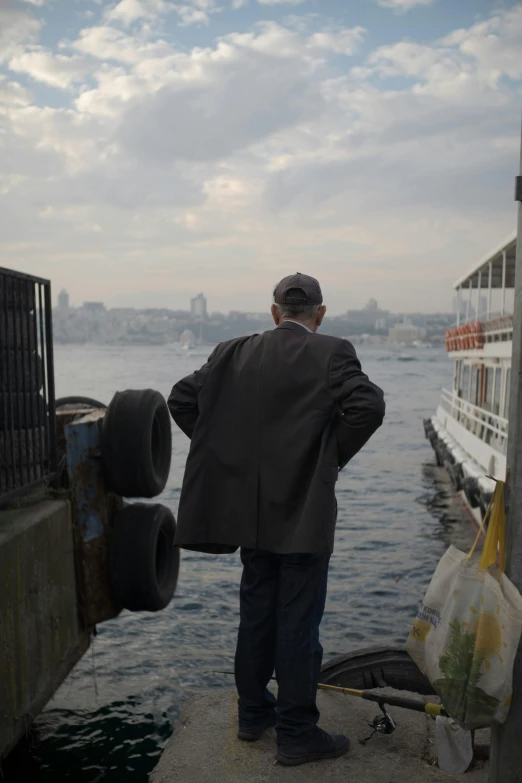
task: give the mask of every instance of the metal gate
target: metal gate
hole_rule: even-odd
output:
[[[57,470],[56,456],[55,403],[52,324],[51,286],[49,281],[25,274],[0,268],[0,507],[8,505],[19,496],[55,478]]]

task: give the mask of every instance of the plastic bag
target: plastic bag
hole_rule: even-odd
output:
[[[456,775],[466,773],[473,759],[473,745],[471,732],[463,729],[453,720],[440,716],[436,718],[435,736],[438,758],[438,765],[441,770],[449,774]]]
[[[506,720],[512,698],[512,670],[522,630],[522,596],[504,573],[505,547],[504,482],[498,482],[484,521],[490,520],[481,558],[475,552],[480,532],[469,555],[451,546],[439,562],[406,644],[406,649],[419,668],[429,679],[449,715],[464,728],[473,729],[490,726],[494,720],[501,723]]]

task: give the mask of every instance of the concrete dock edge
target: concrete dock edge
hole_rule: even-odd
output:
[[[368,725],[379,711],[377,705],[336,694],[318,693],[318,704],[321,711],[321,726],[328,731],[349,734],[352,743],[350,753],[339,759],[286,769],[275,762],[275,731],[270,729],[258,743],[245,743],[237,740],[237,697],[234,690],[219,689],[194,697],[186,706],[158,765],[151,775],[149,783],[254,783],[275,783],[279,781],[304,783],[321,780],[364,783],[439,783],[462,780],[467,783],[487,783],[487,765],[477,762],[472,770],[460,777],[443,774],[436,765],[436,754],[433,742],[433,720],[422,714],[398,709],[390,710],[398,725],[395,733],[390,736],[377,735],[364,747],[358,741],[371,733]]]

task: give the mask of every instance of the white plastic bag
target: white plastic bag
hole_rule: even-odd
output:
[[[448,774],[457,775],[465,773],[468,769],[473,759],[473,746],[471,732],[463,729],[452,719],[438,716],[436,719],[435,736],[439,768]]]
[[[513,665],[522,630],[522,596],[504,573],[505,535],[504,484],[499,481],[485,519],[490,521],[481,558],[474,554],[479,537],[468,556],[451,545],[439,563],[406,643],[407,651],[430,681],[449,715],[464,728],[473,729],[489,726],[494,721],[505,722],[511,701]],[[497,553],[500,557],[500,566],[496,565]]]

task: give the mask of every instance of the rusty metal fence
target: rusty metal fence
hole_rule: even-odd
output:
[[[4,507],[21,495],[56,477],[56,439],[51,287],[49,281],[6,269],[0,268],[0,507]]]

